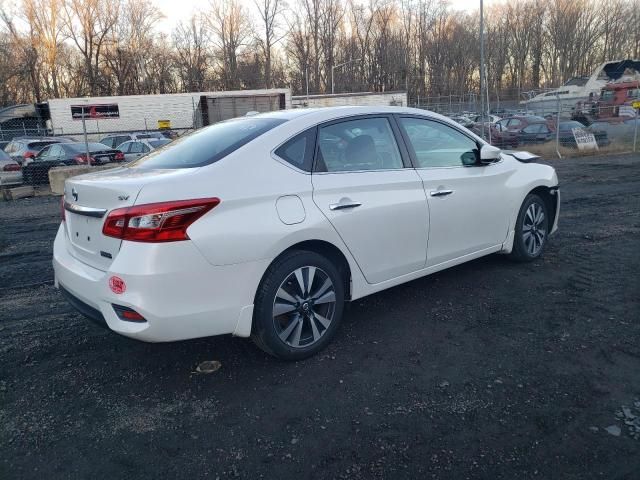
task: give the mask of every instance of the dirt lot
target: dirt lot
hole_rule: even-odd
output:
[[[267,357],[247,340],[225,337],[158,345],[138,343],[96,328],[70,308],[52,286],[51,246],[58,223],[59,199],[47,197],[0,203],[0,478],[237,478],[296,479],[307,478],[472,479],[640,479],[640,417],[640,374],[640,155],[556,161],[564,200],[560,230],[541,261],[523,266],[494,255],[364,299],[351,305],[340,333],[326,352],[306,362],[286,364]],[[209,376],[195,373],[197,365],[204,360],[220,360],[222,368]]]

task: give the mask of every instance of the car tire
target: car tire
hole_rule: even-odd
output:
[[[283,360],[300,360],[318,353],[330,343],[340,324],[344,310],[345,282],[338,268],[327,258],[317,253],[309,251],[291,251],[281,256],[269,267],[260,284],[255,299],[251,338],[257,346],[270,355]]]
[[[544,200],[538,194],[528,194],[521,207],[516,221],[514,241],[512,251],[509,256],[513,260],[523,262],[530,262],[535,260],[543,254],[547,241],[550,229],[548,209]]]

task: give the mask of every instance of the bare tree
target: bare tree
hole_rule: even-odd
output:
[[[259,13],[263,28],[263,36],[258,40],[264,57],[264,85],[267,89],[272,87],[272,55],[274,45],[283,38],[280,31],[281,25],[280,21],[286,6],[284,0],[254,0],[254,3]]]
[[[200,91],[204,90],[207,72],[210,63],[210,59],[207,52],[210,45],[210,40],[205,19],[200,16],[193,16],[190,20],[188,24],[179,23],[173,33],[173,47],[175,51],[177,74],[180,80],[181,90],[185,92],[194,91]]]
[[[208,23],[213,34],[215,44],[218,49],[220,61],[220,76],[223,88],[228,89],[236,89],[241,87],[238,72],[238,57],[241,49],[252,35],[252,27],[248,14],[237,0],[215,0],[211,5],[211,11],[208,17]]]
[[[104,92],[99,83],[99,66],[108,36],[117,23],[120,9],[120,4],[118,0],[67,0],[62,10],[65,24],[65,33],[77,47],[84,60],[85,72],[87,76],[89,93],[94,95]]]

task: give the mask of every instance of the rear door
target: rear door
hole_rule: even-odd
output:
[[[441,122],[422,117],[400,116],[399,123],[417,171],[423,182],[430,213],[429,239],[427,265],[432,266],[501,244],[507,238],[511,207],[504,197],[505,185],[514,170],[503,162],[485,166],[477,165],[475,151],[478,147],[474,139],[461,131]]]
[[[404,146],[396,141],[397,128],[391,116],[364,116],[325,124],[319,127],[314,171],[312,177],[314,202],[329,220],[352,254],[368,282],[374,284],[416,271],[424,267],[426,259],[428,216],[426,198],[420,177],[414,169],[409,167]]]

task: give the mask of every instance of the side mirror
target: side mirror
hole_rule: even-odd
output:
[[[479,163],[483,165],[494,163],[500,160],[501,149],[488,144],[484,144],[480,149],[479,159]]]

